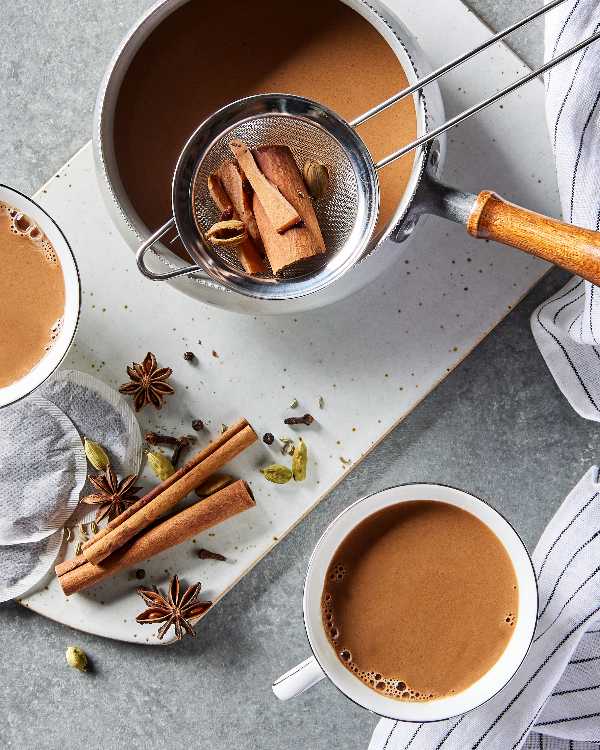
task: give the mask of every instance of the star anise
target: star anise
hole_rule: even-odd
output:
[[[127,367],[127,372],[132,382],[121,385],[118,390],[121,394],[134,396],[134,407],[136,412],[140,411],[149,403],[157,409],[161,409],[163,404],[163,396],[168,395],[173,395],[175,392],[173,387],[165,382],[172,373],[172,368],[157,368],[157,362],[155,356],[149,351],[141,364],[133,363],[133,367]]]
[[[196,602],[202,583],[197,583],[191,586],[180,596],[178,578],[175,574],[169,585],[168,601],[161,595],[155,585],[149,590],[139,588],[138,593],[149,607],[148,609],[135,618],[137,623],[144,624],[166,623],[158,630],[157,637],[161,640],[171,625],[175,625],[175,634],[178,639],[182,638],[183,630],[191,636],[196,636],[195,632],[189,621],[198,617],[203,614],[212,606],[212,602]]]
[[[112,467],[108,465],[105,476],[98,476],[88,475],[89,480],[100,491],[82,498],[81,503],[101,505],[96,514],[96,523],[107,516],[109,521],[113,520],[129,506],[133,504],[139,499],[135,494],[142,487],[133,487],[138,475],[129,475],[119,483]]]

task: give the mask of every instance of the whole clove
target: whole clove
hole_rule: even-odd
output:
[[[155,446],[159,444],[170,445],[177,445],[177,439],[173,437],[169,436],[158,435],[157,433],[148,433],[145,437],[145,439],[150,445]]]
[[[269,433],[265,433],[263,437],[263,442],[268,445],[269,445],[273,444],[274,440],[275,439],[273,434]]]
[[[208,559],[212,559],[220,561],[225,561],[228,559],[222,555],[217,553],[211,552],[205,549],[199,549],[198,554],[199,558],[203,560]]]
[[[189,351],[186,351],[183,356],[184,360],[188,361],[192,361],[195,359],[195,355],[193,352]]]
[[[184,436],[176,439],[176,447],[173,453],[171,460],[171,464],[175,467],[180,457],[183,448],[188,446],[188,438]]]
[[[198,419],[192,421],[191,425],[193,430],[196,431],[200,431],[204,428],[204,424],[202,420]]]
[[[288,425],[302,424],[309,425],[315,420],[310,414],[306,414],[301,417],[292,417],[284,419],[284,423]]]

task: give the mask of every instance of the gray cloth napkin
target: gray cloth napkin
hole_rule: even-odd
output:
[[[548,72],[547,80],[546,114],[554,151],[563,216],[564,220],[586,228],[600,231],[600,43],[596,42]],[[585,418],[600,422],[600,288],[574,276],[565,287],[535,310],[531,320],[533,334],[540,350],[560,389],[576,411]],[[546,20],[546,58],[550,59],[600,29],[600,6],[597,0],[571,0],[548,13]]]
[[[519,671],[503,690],[481,707],[461,716],[446,721],[418,724],[382,719],[377,725],[368,750],[517,750],[522,747],[543,750],[600,750],[600,484],[598,467],[592,467],[566,499],[544,532],[533,554],[533,561],[539,583],[539,615],[534,641]]]

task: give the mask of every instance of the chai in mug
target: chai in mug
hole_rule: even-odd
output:
[[[477,517],[457,506],[433,500],[411,500],[386,507],[369,516],[356,526],[340,544],[327,570],[321,601],[322,623],[329,642],[339,660],[356,678],[381,695],[401,701],[420,702],[449,697],[465,690],[479,680],[498,662],[514,633],[518,614],[519,595],[516,572],[508,552],[496,534]]]
[[[52,245],[38,226],[16,208],[0,202],[0,388],[8,387],[26,376],[48,353],[60,335],[65,309],[65,282],[60,261]]]

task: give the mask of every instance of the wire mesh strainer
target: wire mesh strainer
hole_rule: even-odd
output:
[[[373,161],[362,140],[339,115],[326,107],[310,100],[293,95],[269,94],[242,99],[221,109],[201,125],[185,146],[175,172],[172,191],[173,219],[144,244],[147,249],[174,225],[186,249],[199,265],[184,271],[203,270],[226,288],[249,296],[270,299],[287,299],[312,293],[330,284],[355,264],[369,242],[377,219],[379,204],[379,189]],[[277,279],[270,273],[253,276],[244,273],[232,249],[212,246],[203,235],[219,218],[220,212],[211,199],[208,188],[208,176],[234,157],[227,144],[238,136],[250,147],[271,144],[284,144],[289,146],[300,169],[306,159],[317,159],[331,168],[331,181],[325,196],[313,204],[327,250],[317,261],[294,267],[294,272]],[[170,278],[171,274],[161,274],[161,278]],[[348,144],[348,129],[352,135]]]

